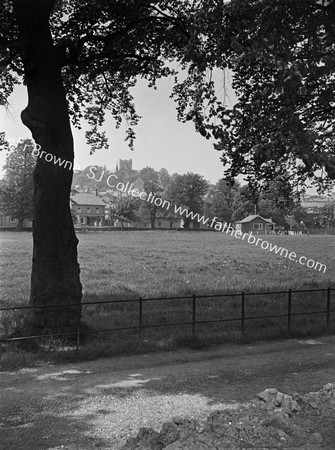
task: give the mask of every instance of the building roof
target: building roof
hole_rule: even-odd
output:
[[[71,200],[76,204],[79,205],[100,206],[105,206],[105,203],[97,196],[91,193],[78,193],[73,196]]]
[[[302,201],[301,203],[301,207],[306,208],[316,207],[320,208],[324,206],[324,205],[331,204],[331,201],[325,200],[315,200],[311,201]]]
[[[118,199],[121,195],[121,193],[117,191],[113,192],[108,192],[104,194],[101,198],[104,202],[108,204],[111,203],[115,203],[116,199]]]
[[[266,219],[259,215],[250,215],[245,218],[239,221],[234,222],[237,223],[249,223],[256,219],[257,218],[259,218],[266,222],[270,224],[274,224],[274,222],[270,219]]]

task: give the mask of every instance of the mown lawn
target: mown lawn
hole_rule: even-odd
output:
[[[79,257],[84,295],[84,300],[91,300],[95,297],[117,299],[166,296],[190,294],[207,294],[228,292],[255,291],[327,287],[335,285],[335,236],[268,236],[268,240],[291,251],[327,265],[326,273],[311,269],[222,233],[203,232],[150,231],[120,232],[79,233]],[[21,304],[26,302],[29,294],[32,246],[31,233],[0,232],[0,294],[1,304]]]
[[[328,268],[325,274],[311,269],[222,233],[204,232],[146,231],[148,232],[117,232],[80,235],[79,253],[85,297],[108,294],[113,298],[137,297],[138,296],[151,297],[201,293],[208,294],[226,292],[234,292],[242,290],[251,291],[308,287],[323,287],[335,281],[334,262],[335,236],[273,236],[270,241],[297,253],[326,264]]]
[[[334,236],[268,236],[267,240],[297,254],[319,262],[328,266],[325,273],[314,270],[268,251],[221,233],[207,232],[143,231],[126,232],[104,232],[79,233],[79,257],[84,295],[83,302],[160,297],[197,295],[197,320],[240,318],[242,298],[233,296],[202,299],[201,295],[231,293],[281,291],[335,287]],[[32,236],[28,233],[1,232],[0,237],[1,266],[0,297],[2,306],[26,305],[28,299],[31,264]],[[112,305],[91,305],[83,308],[83,321],[94,329],[118,328],[138,325],[138,303]],[[191,321],[192,315],[192,299],[153,302],[147,300],[143,305],[143,325],[159,324]],[[246,317],[287,313],[287,294],[273,295],[246,296]],[[246,331],[255,338],[285,334],[287,319],[246,320]],[[292,313],[302,310],[311,312],[325,308],[326,292],[293,294]],[[324,329],[325,317],[313,315],[292,317],[292,327],[303,332],[317,332]],[[229,337],[240,333],[240,321],[210,325],[197,325],[197,331],[217,337],[223,332]],[[142,333],[145,342],[179,335],[189,334],[191,327],[185,326],[177,332],[175,327],[168,327],[157,330],[148,328]],[[137,338],[136,330],[124,334]],[[332,293],[332,310],[335,305],[335,293]],[[105,340],[107,335],[99,334],[99,339]],[[120,343],[120,332],[116,341]],[[272,331],[277,326],[277,333]]]

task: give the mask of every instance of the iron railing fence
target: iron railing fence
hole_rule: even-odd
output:
[[[108,333],[112,332],[137,330],[139,343],[141,344],[144,329],[154,328],[186,326],[191,326],[192,337],[196,337],[196,332],[197,325],[208,325],[216,323],[240,322],[240,331],[243,336],[246,330],[246,322],[254,320],[265,319],[286,318],[287,324],[287,330],[289,334],[292,327],[292,317],[297,316],[323,314],[325,315],[325,329],[327,332],[330,328],[330,317],[335,311],[331,309],[331,293],[335,288],[328,287],[323,289],[289,290],[282,291],[252,292],[246,292],[222,294],[200,295],[195,294],[188,296],[147,298],[139,297],[138,299],[118,300],[96,301],[85,302],[80,304],[69,304],[4,307],[0,309],[0,313],[6,311],[14,311],[39,309],[58,310],[64,308],[75,307],[77,311],[76,329],[72,331],[67,332],[5,338],[0,339],[0,342],[9,342],[44,338],[72,336],[76,336],[76,346],[79,350],[82,334],[99,333]],[[82,311],[89,306],[124,304],[137,304],[138,308],[137,324],[133,326],[86,330],[81,330],[81,319]],[[143,324],[143,305],[148,302],[164,302],[171,300],[186,300],[190,302],[190,320],[179,322],[172,322],[149,324]],[[228,298],[240,298],[240,304],[239,313],[236,317],[230,318],[223,318],[202,320],[198,318],[198,302],[200,299],[221,298]],[[286,296],[286,312],[278,314],[266,314],[254,316],[246,315],[247,298],[259,295],[268,296],[275,295]],[[324,307],[322,310],[305,311],[293,311],[294,299],[294,294],[312,293],[325,292]]]

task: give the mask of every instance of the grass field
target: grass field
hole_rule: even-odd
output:
[[[207,232],[136,231],[132,232],[102,232],[79,234],[79,257],[84,294],[83,302],[158,297],[200,295],[245,292],[258,292],[326,288],[335,285],[335,236],[268,236],[267,240],[297,254],[319,262],[328,266],[325,273],[314,270],[268,251],[221,233]],[[0,237],[1,266],[0,297],[2,307],[27,304],[30,278],[32,243],[31,233],[1,232]],[[83,320],[95,329],[137,325],[138,305],[129,303],[106,306],[88,306],[83,308]],[[144,324],[190,321],[192,303],[188,300],[170,300],[162,302],[144,302]],[[232,297],[218,297],[210,299],[199,299],[197,305],[197,318],[203,320],[240,317],[240,298]],[[247,297],[246,312],[247,316],[278,314],[285,313],[287,306],[286,295],[271,296],[265,295]],[[285,334],[286,319],[264,319],[260,321],[249,321],[247,328],[253,337]],[[325,304],[325,293],[303,293],[294,295],[292,312],[302,307],[307,311],[323,309]],[[319,324],[315,315],[293,318],[293,323],[301,331],[316,332],[324,327],[324,317]],[[209,326],[199,325],[196,330],[218,336],[223,329],[228,335],[237,335],[240,325],[237,321],[223,325],[219,324]],[[157,339],[157,330],[147,329],[143,338],[148,341]],[[177,332],[167,328],[161,330],[159,336],[168,339]],[[271,330],[276,325],[279,332],[273,334]]]
[[[79,234],[79,258],[84,295],[84,300],[101,299],[118,299],[194,294],[208,294],[228,292],[277,290],[278,289],[321,288],[335,285],[335,236],[268,236],[268,240],[275,244],[327,265],[326,273],[319,272],[268,251],[221,233],[203,232],[137,231],[135,232],[108,232]],[[32,247],[32,238],[30,233],[0,232],[0,304],[21,304],[26,302],[29,294]]]

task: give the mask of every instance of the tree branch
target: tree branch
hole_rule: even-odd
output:
[[[102,53],[100,54],[95,54],[83,59],[78,60],[78,61],[81,65],[84,64],[84,65],[90,63],[94,61],[98,61],[103,59],[107,59],[115,61],[117,60],[126,59],[135,59],[142,62],[149,62],[156,59],[153,57],[146,57],[134,54],[135,53],[127,53],[111,55],[105,55]]]
[[[163,17],[159,17],[153,16],[156,17],[158,19],[170,21],[168,22],[172,23],[177,26],[178,29],[189,38],[191,37],[190,33],[186,30],[186,28],[181,26],[181,21],[177,17],[173,17],[162,11],[154,5],[150,5],[150,7]]]
[[[61,56],[61,65],[65,66],[70,64],[74,64],[78,62],[82,63],[83,61],[87,62],[91,62],[95,60],[100,60],[106,58],[111,58],[108,54],[111,48],[112,44],[118,37],[126,35],[130,31],[136,28],[136,27],[144,22],[157,21],[157,20],[166,21],[177,26],[177,27],[183,34],[189,38],[191,37],[187,30],[180,26],[177,19],[169,16],[160,11],[154,7],[153,8],[162,15],[162,17],[154,16],[150,16],[141,18],[136,21],[130,23],[123,29],[114,33],[105,35],[99,35],[87,34],[80,39],[75,43],[68,40],[58,43],[57,47],[61,49],[63,46],[64,50],[60,50]],[[105,44],[103,50],[99,55],[98,53],[91,57],[89,57],[79,61],[79,56],[82,51],[85,44],[90,42],[100,42]],[[120,59],[123,57],[133,57],[138,59],[139,55],[122,55],[112,56],[112,59]],[[65,52],[66,47],[69,51],[70,55],[66,57]]]

